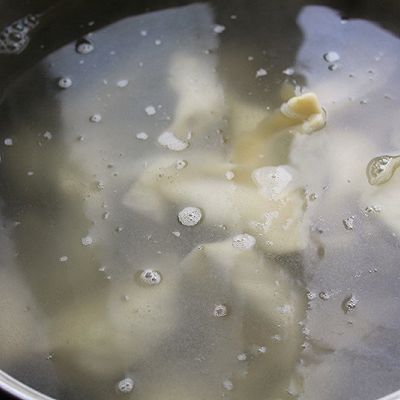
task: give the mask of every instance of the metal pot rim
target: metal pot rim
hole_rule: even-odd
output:
[[[12,377],[0,369],[0,388],[14,396],[18,399],[25,400],[56,400],[53,398],[45,395],[33,389]],[[400,400],[400,390],[379,399],[377,400]]]

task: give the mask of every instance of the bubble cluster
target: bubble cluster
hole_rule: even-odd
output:
[[[123,394],[128,394],[132,392],[135,386],[135,382],[130,378],[128,377],[123,379],[117,383],[117,391]]]
[[[350,295],[343,300],[342,304],[342,308],[345,313],[347,313],[353,311],[356,307],[359,301],[355,296],[351,295]]]
[[[180,151],[184,150],[188,147],[188,143],[184,141],[181,140],[174,135],[174,133],[166,131],[161,134],[158,138],[158,143],[164,147],[168,148],[169,150],[176,151]]]
[[[87,54],[91,53],[94,49],[94,45],[92,41],[90,39],[86,38],[81,38],[76,42],[75,49],[78,54],[86,55]]]
[[[219,304],[215,306],[213,312],[214,317],[221,318],[219,317],[224,317],[228,315],[228,310],[226,305],[222,304]]]
[[[267,350],[266,346],[259,346],[257,350],[258,353],[264,354],[268,351]]]
[[[33,29],[36,28],[39,23],[39,17],[30,14],[25,17],[18,20],[9,25],[0,32],[0,54],[18,54],[22,52],[28,45],[30,41],[30,34]]]
[[[238,249],[242,250],[246,250],[250,249],[254,247],[256,243],[256,239],[251,235],[244,233],[245,234],[240,234],[233,237],[232,242],[232,246]]]
[[[351,216],[346,219],[343,220],[343,224],[346,230],[353,230],[354,226],[354,221],[355,217],[353,216]]]
[[[81,238],[81,242],[83,246],[88,246],[92,244],[93,242],[93,241],[92,237],[88,236]]]
[[[385,155],[383,156],[375,157],[368,163],[366,172],[368,180],[371,185],[380,185],[385,183],[389,181],[400,164],[400,156],[389,156]]]
[[[152,116],[156,114],[156,110],[154,106],[150,105],[145,108],[145,111],[148,116]]]
[[[315,299],[317,296],[316,294],[310,291],[307,291],[306,295],[308,300],[310,300],[310,301]]]
[[[325,291],[321,291],[319,294],[319,298],[323,300],[329,300],[331,296],[330,295],[330,294]]]
[[[160,284],[162,279],[161,274],[157,271],[150,269],[146,269],[140,274],[140,278],[142,282],[148,285],[153,286]]]
[[[376,204],[375,205],[371,205],[366,207],[365,210],[366,214],[380,213],[383,209],[384,208],[380,205]]]
[[[200,209],[196,207],[187,207],[183,209],[178,213],[178,219],[181,224],[185,226],[194,226],[198,224],[202,218],[202,213]]]

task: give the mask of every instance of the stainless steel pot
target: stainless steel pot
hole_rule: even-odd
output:
[[[21,44],[21,51],[11,51],[6,55],[0,55],[0,88],[27,68],[34,62],[42,58],[48,53],[64,44],[76,39],[86,33],[80,24],[84,21],[95,16],[97,28],[119,19],[128,14],[137,14],[156,9],[189,3],[190,1],[157,0],[149,1],[138,1],[118,0],[99,6],[97,0],[69,0],[64,1],[44,0],[29,0],[22,2],[17,2],[13,0],[0,0],[0,28],[27,15],[41,15],[45,22],[37,29],[32,25],[31,43]],[[340,10],[348,17],[359,17],[374,20],[396,33],[400,32],[400,9],[397,0],[375,1],[359,1],[349,2],[345,0],[316,0],[310,2],[316,4],[324,4]],[[51,400],[51,398],[32,389],[0,370],[0,389],[9,394],[23,400]],[[400,400],[400,391],[381,398],[381,400]],[[44,49],[38,46],[45,42]],[[287,1],[293,4],[292,0]]]

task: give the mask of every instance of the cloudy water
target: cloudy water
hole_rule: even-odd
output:
[[[399,289],[400,213],[398,209],[400,140],[398,133],[400,40],[386,16],[373,9],[347,10],[334,4],[317,5],[293,0],[279,6],[255,0],[249,8],[241,2],[190,3],[140,14],[127,6],[107,20],[105,7],[80,16],[80,36],[66,36],[51,50],[40,42],[52,16],[62,18],[62,9],[23,18],[2,31],[0,46],[5,65],[29,54],[39,61],[19,69],[17,78],[4,83],[0,107],[0,198],[1,202],[0,263],[0,369],[56,399],[105,399],[170,400],[175,399],[290,400],[376,399],[398,389],[399,365],[400,302]]]

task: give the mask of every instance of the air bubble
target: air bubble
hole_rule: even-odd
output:
[[[178,213],[178,219],[181,224],[185,226],[194,226],[198,224],[202,218],[202,213],[200,209],[196,207],[187,207],[183,209]]]
[[[104,190],[105,185],[104,182],[100,181],[97,181],[96,184],[96,188],[100,191]]]
[[[256,239],[252,236],[246,233],[242,234],[240,234],[233,237],[232,242],[232,246],[238,249],[242,250],[246,250],[250,249],[254,247],[256,243]]]
[[[350,295],[343,300],[342,304],[342,308],[345,313],[347,313],[355,310],[356,307],[359,301],[355,296],[351,295]]]
[[[226,305],[222,304],[219,304],[215,306],[213,312],[214,317],[215,317],[219,318],[224,317],[228,315],[228,310]]]
[[[230,180],[234,179],[235,175],[233,171],[227,171],[225,174],[225,178],[230,181]]]
[[[400,164],[400,156],[389,156],[385,155],[383,156],[375,157],[368,163],[366,172],[368,180],[371,185],[380,185],[385,183],[389,181]]]
[[[51,132],[47,131],[43,133],[43,137],[48,140],[51,140],[53,136],[52,136]]]
[[[309,196],[309,200],[311,201],[315,201],[318,197],[319,196],[315,193],[311,193]]]
[[[142,282],[148,285],[153,286],[157,285],[161,283],[161,274],[157,271],[151,269],[147,269],[140,273],[140,278]]]
[[[224,389],[229,390],[227,391],[232,391],[234,387],[232,381],[228,379],[227,379],[223,381],[223,385]]]
[[[224,32],[226,28],[226,27],[222,25],[218,25],[218,24],[214,26],[213,31],[218,34]]]
[[[88,236],[81,238],[81,242],[83,246],[90,246],[93,242],[93,241],[92,237]]]
[[[101,122],[102,118],[101,114],[94,114],[90,116],[89,120],[93,123],[97,123]]]
[[[308,300],[310,300],[310,301],[315,299],[318,296],[314,293],[309,291],[308,290],[306,295]]]
[[[290,76],[294,75],[295,71],[293,68],[289,67],[282,71],[282,73],[288,76]]]
[[[150,116],[152,116],[156,114],[156,110],[154,106],[150,105],[145,108],[145,110],[146,114]]]
[[[148,138],[148,134],[144,132],[138,132],[140,133],[136,134],[136,138],[140,140],[147,140]]]
[[[319,294],[319,298],[323,300],[329,300],[330,298],[330,294],[324,291],[321,291]]]
[[[334,63],[340,60],[340,55],[334,51],[331,51],[324,54],[323,57],[325,61],[330,63]]]
[[[78,54],[85,55],[91,53],[94,49],[94,45],[92,41],[87,38],[81,38],[76,42],[75,49]]]
[[[267,71],[263,68],[261,68],[257,70],[256,73],[256,78],[258,78],[263,77],[267,75]]]
[[[120,88],[124,88],[128,86],[129,82],[128,80],[121,80],[117,81],[117,86]]]
[[[123,379],[117,383],[117,391],[123,394],[128,394],[132,392],[135,386],[135,382],[130,378],[125,378]]]
[[[257,348],[257,352],[263,354],[264,354],[268,351],[267,350],[266,346],[260,346]]]
[[[184,169],[188,164],[189,163],[185,160],[177,160],[175,164],[175,168],[178,170]]]
[[[354,226],[354,221],[355,217],[354,216],[350,216],[349,218],[343,220],[343,224],[346,230],[353,230]]]
[[[188,146],[188,143],[179,139],[171,132],[163,132],[158,138],[158,143],[163,146],[168,148],[169,150],[176,151],[181,151],[185,150]]]
[[[63,89],[67,89],[71,87],[72,86],[72,82],[71,78],[67,77],[63,77],[58,80],[58,86]]]

